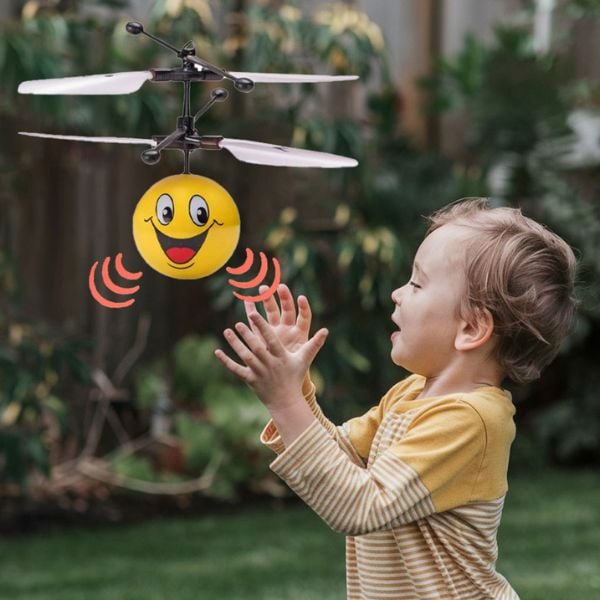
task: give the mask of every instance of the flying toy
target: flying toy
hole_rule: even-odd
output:
[[[145,31],[140,23],[128,22],[125,29],[132,35],[144,34],[157,43],[175,52],[182,62],[180,67],[108,74],[26,81],[19,85],[18,92],[24,94],[114,95],[136,92],[147,82],[183,82],[183,106],[174,131],[168,135],[153,136],[149,139],[118,137],[92,137],[25,132],[18,132],[27,136],[89,142],[147,145],[141,154],[142,161],[150,166],[158,163],[164,149],[177,149],[183,153],[183,173],[167,177],[155,183],[141,196],[133,215],[133,236],[138,251],[148,265],[165,276],[180,279],[198,279],[212,274],[227,262],[237,246],[240,230],[240,217],[235,203],[227,190],[211,179],[190,173],[190,154],[196,150],[226,150],[239,160],[249,163],[274,166],[331,168],[353,167],[358,164],[355,159],[332,154],[253,141],[227,138],[217,135],[200,135],[196,127],[197,122],[215,103],[225,101],[229,94],[224,88],[213,88],[209,101],[193,115],[190,108],[191,83],[230,80],[234,89],[243,93],[250,93],[257,83],[313,83],[357,80],[358,76],[343,76],[266,73],[228,72],[196,56],[193,42],[188,42],[180,49]],[[245,283],[229,281],[233,286],[246,287]],[[240,268],[231,268],[230,273],[241,273]],[[122,294],[128,288],[118,288]],[[94,295],[90,277],[90,289]]]

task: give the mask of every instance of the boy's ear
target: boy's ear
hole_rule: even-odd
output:
[[[463,351],[477,349],[486,343],[490,338],[494,332],[494,321],[491,312],[485,308],[478,308],[468,321],[461,320],[459,326],[454,345],[456,350],[461,350]]]

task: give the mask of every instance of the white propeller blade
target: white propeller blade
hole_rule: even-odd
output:
[[[117,137],[88,137],[82,136],[60,135],[26,132],[17,132],[21,135],[34,137],[58,139],[66,140],[103,143],[139,144],[144,144],[153,147],[157,145],[157,142],[151,139]]]
[[[25,81],[19,85],[18,92],[22,94],[42,94],[46,95],[61,94],[91,95],[98,94],[128,94],[136,91],[142,86],[144,82],[153,78],[152,71],[139,71],[135,72],[128,72],[72,77]]]
[[[344,76],[319,75],[309,74],[261,73],[263,72],[236,72],[230,71],[229,74],[237,78],[247,78],[256,83],[312,83],[331,82],[356,80],[360,78],[354,75]],[[209,67],[204,67],[197,63],[193,63],[195,68],[200,71],[206,70],[210,71]]]
[[[331,82],[356,80],[360,77],[354,75],[350,76],[313,75],[309,74],[292,74],[270,73],[234,72],[229,73],[238,78],[248,78],[257,83],[310,83]]]
[[[219,143],[219,147],[227,150],[238,159],[247,163],[276,166],[332,168],[349,167],[357,166],[358,162],[354,159],[334,154],[274,145],[252,141],[224,138]],[[49,134],[28,132],[19,132],[20,135],[43,138],[102,143],[141,144],[155,147],[158,143],[152,139],[115,137],[93,137]]]
[[[358,163],[355,159],[327,153],[295,148],[285,147],[252,141],[224,138],[220,141],[219,146],[226,149],[238,159],[249,163],[276,166],[329,168],[350,167],[355,167]]]

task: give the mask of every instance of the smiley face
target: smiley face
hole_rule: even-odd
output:
[[[161,274],[178,279],[198,279],[212,274],[224,265],[232,255],[238,243],[240,232],[240,216],[231,195],[220,185],[207,177],[189,174],[167,176],[149,188],[139,201],[133,215],[133,235],[137,249],[147,264]]]

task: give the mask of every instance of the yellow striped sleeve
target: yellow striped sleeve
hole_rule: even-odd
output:
[[[392,445],[380,454],[367,469],[354,464],[317,420],[310,426],[281,454],[269,465],[285,482],[335,530],[350,535],[360,535],[405,524],[469,501],[485,451],[485,431],[478,413],[467,404],[454,400],[439,404],[417,416],[402,440]]]
[[[280,477],[334,530],[349,535],[360,535],[418,519],[434,512],[428,491],[419,479],[418,474],[389,452],[380,457],[368,470],[357,465],[341,450],[336,442],[316,420],[281,454],[271,463],[270,468]]]
[[[372,440],[387,410],[415,381],[417,376],[411,375],[391,388],[382,398],[379,404],[368,411],[364,415],[349,420],[342,426],[338,427],[325,416],[316,399],[315,387],[308,374],[303,381],[302,392],[306,400],[317,420],[333,438],[337,440],[341,448],[357,464],[365,465],[367,460]],[[286,449],[272,418],[264,428],[260,436],[260,441],[276,453],[280,454]]]

